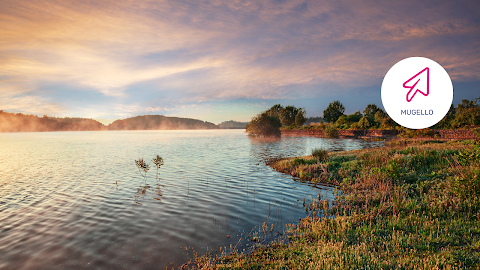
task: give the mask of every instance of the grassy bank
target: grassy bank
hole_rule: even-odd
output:
[[[233,254],[216,257],[202,257],[189,266],[210,269],[257,269],[264,268],[287,269],[417,269],[480,269],[480,147],[473,141],[427,142],[401,141],[391,143],[389,147],[347,152],[330,153],[327,159],[321,160],[311,156],[273,161],[271,166],[276,169],[308,180],[338,185],[337,199],[333,203],[321,197],[308,202],[306,206],[311,214],[297,225],[290,226],[288,244],[275,244],[260,247],[248,254]]]

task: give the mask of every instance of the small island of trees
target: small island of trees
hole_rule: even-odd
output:
[[[303,125],[306,121],[306,112],[304,108],[297,108],[294,106],[288,106],[284,107],[280,104],[276,104],[266,111],[261,113],[256,116],[252,118],[251,122],[246,126],[246,130],[250,136],[264,137],[273,136],[280,136],[281,134],[280,128],[283,126],[287,126],[298,127]]]

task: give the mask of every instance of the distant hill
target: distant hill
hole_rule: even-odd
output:
[[[115,121],[107,126],[94,119],[80,118],[61,118],[44,116],[40,117],[33,115],[18,113],[11,113],[0,111],[0,132],[36,132],[59,131],[87,131],[110,130],[177,130],[206,129],[235,128],[244,129],[247,123],[228,121],[222,123],[218,126],[210,122],[195,119],[175,117],[168,117],[161,115],[144,115]]]
[[[110,124],[108,127],[109,130],[171,130],[194,129],[218,129],[219,127],[212,123],[195,119],[174,117],[168,117],[161,115],[145,115],[141,116],[138,116],[121,120],[117,120]]]
[[[39,116],[19,113],[11,113],[0,111],[0,132],[33,132],[56,131],[86,131],[107,130],[106,126],[95,120],[83,118],[60,118],[44,116],[40,118]]]
[[[245,129],[248,122],[239,122],[231,120],[230,121],[226,121],[219,124],[218,123],[219,128],[224,129]]]

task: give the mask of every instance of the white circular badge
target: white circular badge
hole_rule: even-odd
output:
[[[381,89],[381,97],[383,105],[386,111],[391,118],[400,125],[413,129],[423,129],[434,125],[440,121],[448,112],[452,103],[453,97],[453,86],[450,77],[443,67],[434,61],[430,59],[422,57],[411,57],[400,61],[390,68],[383,81]]]

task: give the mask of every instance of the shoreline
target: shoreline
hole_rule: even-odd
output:
[[[336,185],[340,191],[334,203],[320,196],[304,204],[309,216],[290,226],[288,235],[289,243],[264,245],[247,254],[223,254],[219,257],[199,257],[192,268],[223,269],[229,268],[242,269],[247,268],[332,269],[388,268],[423,269],[453,268],[480,269],[480,147],[478,141],[470,140],[445,141],[409,140],[394,140],[384,147],[329,153],[328,160],[321,162],[310,156],[271,160],[268,165],[276,170],[298,176],[307,181]]]
[[[338,130],[338,134],[340,138],[345,138],[376,139],[374,138],[380,139],[389,140],[398,138],[402,131],[394,130],[388,130],[372,129],[370,130]],[[476,135],[470,130],[466,129],[434,129],[432,131],[434,135],[425,138],[431,139],[454,140],[463,139],[461,140],[470,139],[475,139]],[[303,130],[297,129],[290,130],[281,130],[282,136],[302,136],[325,137],[323,130],[319,129],[310,129],[312,130],[304,129]]]

